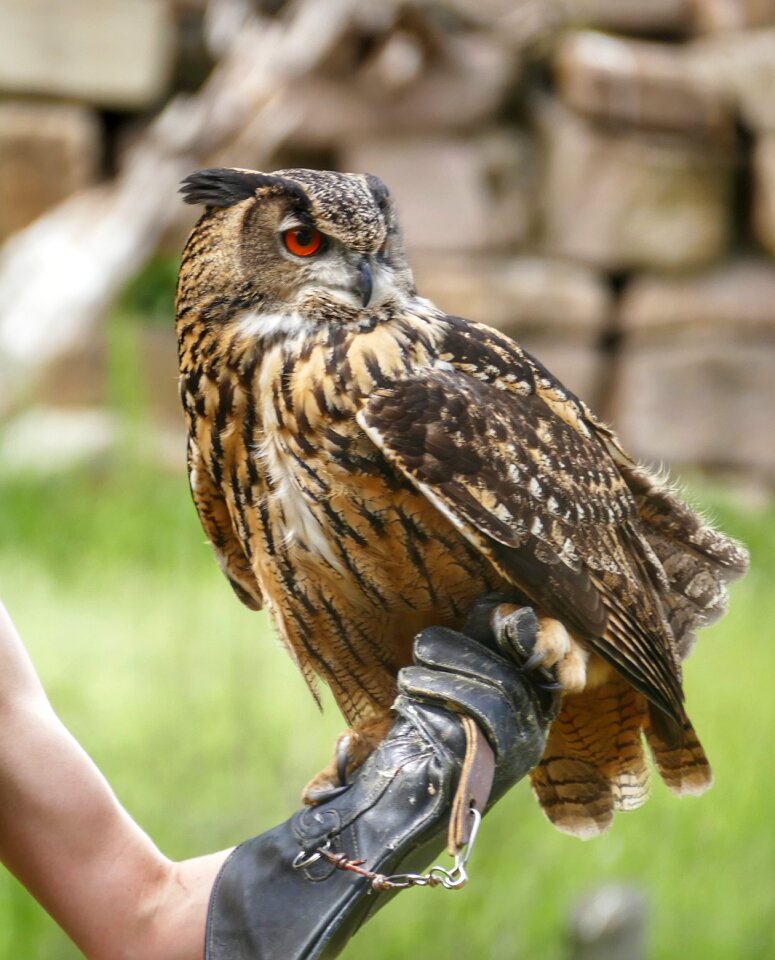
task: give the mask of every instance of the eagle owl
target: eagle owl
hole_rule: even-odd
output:
[[[443,313],[415,290],[388,189],[374,176],[294,169],[268,174],[238,169],[208,169],[191,174],[181,187],[187,202],[206,207],[185,246],[177,290],[180,390],[189,430],[188,461],[192,496],[220,567],[244,604],[266,608],[313,692],[318,677],[328,684],[349,725],[353,764],[386,732],[399,669],[410,663],[413,634],[432,623],[460,628],[476,598],[489,592],[510,591],[535,607],[541,628],[533,662],[556,668],[564,700],[531,783],[543,810],[560,829],[586,838],[607,828],[615,810],[637,807],[647,795],[646,740],[664,782],[677,793],[699,793],[711,783],[710,768],[684,708],[680,669],[697,629],[723,613],[727,583],[746,569],[747,553],[681,502],[662,480],[631,460],[611,431],[529,353],[497,330]]]

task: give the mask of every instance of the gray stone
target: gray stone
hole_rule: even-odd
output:
[[[467,24],[474,25],[485,32],[497,35],[498,41],[510,47],[519,55],[528,52],[532,56],[549,48],[558,34],[568,23],[568,5],[565,0],[443,0],[443,6],[460,16],[461,21]]]
[[[107,405],[111,401],[108,371],[107,340],[105,328],[100,328],[87,338],[83,339],[41,370],[34,391],[36,402],[44,407],[93,408]]]
[[[139,357],[144,379],[143,385],[147,401],[149,415],[156,425],[167,430],[180,438],[185,434],[185,428],[178,388],[178,371],[177,340],[174,326],[172,322],[167,326],[161,327],[152,326],[139,328]]]
[[[402,53],[403,68],[396,64],[397,56],[367,67],[366,75],[393,70],[399,75],[388,90],[373,82],[361,82],[358,74],[346,73],[341,76],[316,75],[300,78],[283,92],[283,111],[294,118],[294,130],[288,137],[289,146],[296,149],[336,149],[347,139],[361,140],[398,133],[460,130],[490,119],[503,100],[518,68],[512,53],[495,38],[480,32],[448,38],[449,48],[444,55],[424,64],[423,68],[407,66],[407,50]]]
[[[541,225],[543,250],[552,255],[573,258],[612,270],[640,268],[679,270],[707,264],[722,254],[729,243],[732,164],[727,152],[674,135],[615,131],[589,122],[555,103],[544,101],[538,113],[544,144],[544,175]]]
[[[753,179],[754,185],[752,219],[754,232],[757,239],[771,254],[775,255],[775,132],[760,135],[754,148],[753,157]]]
[[[771,308],[775,298],[775,266],[767,262],[742,261],[695,278],[673,279],[647,276],[633,281],[623,298],[621,316],[623,336],[613,409],[615,425],[634,454],[650,460],[749,471],[775,479],[775,445],[771,442],[775,412],[775,317]]]
[[[554,58],[554,67],[559,95],[566,104],[591,116],[641,127],[675,131],[729,142],[733,134],[732,116],[722,93],[696,76],[683,45],[649,42],[613,36],[594,31],[579,31],[566,34],[558,46]]]
[[[113,416],[103,409],[87,408],[75,409],[33,407],[20,414],[0,431],[0,464],[4,472],[34,473],[45,474],[63,472],[81,465],[98,462],[106,457],[118,442],[118,428]]]
[[[569,923],[570,960],[644,960],[646,953],[647,901],[643,892],[639,889],[622,885],[608,885],[599,888],[584,896],[574,905]]]
[[[695,27],[702,32],[721,32],[736,31],[754,27],[771,25],[775,20],[775,0],[692,0]]]
[[[414,264],[418,290],[444,310],[500,329],[517,340],[533,353],[570,388],[599,408],[603,398],[604,358],[597,347],[608,325],[611,311],[611,294],[599,273],[579,265],[536,257],[424,257]]]
[[[396,203],[402,228],[410,250],[474,251],[488,249],[502,250],[525,240],[531,227],[535,202],[535,157],[531,142],[526,137],[502,131],[492,131],[473,138],[393,138],[382,140],[369,139],[345,148],[341,164],[347,169],[370,172],[380,176],[389,187]]]
[[[619,371],[620,387],[614,407],[614,422],[627,447],[637,456],[651,461],[760,472],[775,480],[775,445],[771,442],[775,412],[775,353],[764,344],[741,342],[729,335],[715,342],[686,342],[654,344],[623,352]]]
[[[619,314],[619,329],[631,340],[637,336],[638,341],[666,336],[672,339],[680,333],[712,340],[723,332],[748,336],[751,332],[771,336],[775,331],[775,265],[764,259],[746,258],[725,263],[706,273],[684,277],[640,276],[628,284],[622,297]]]
[[[564,0],[566,14],[571,21],[580,25],[628,33],[672,33],[683,34],[688,28],[692,19],[692,0],[609,0]]]
[[[174,57],[174,27],[169,5],[159,0],[69,0],[0,0],[0,90],[75,98],[106,107],[137,108],[151,106],[166,92]]]
[[[144,411],[154,425],[183,433],[184,423],[178,392],[177,341],[171,314],[170,323],[164,326],[144,325],[133,319],[128,321],[124,336],[137,373],[132,386]],[[53,408],[81,408],[108,405],[111,400],[108,371],[109,363],[106,332],[102,329],[71,348],[42,371],[35,388],[36,400],[43,406]]]
[[[747,126],[756,130],[775,130],[775,28],[770,28],[718,35],[700,39],[686,46],[686,55],[696,79],[716,95],[724,97],[731,106],[736,109]]]
[[[98,176],[101,151],[101,130],[95,114],[85,107],[67,104],[38,103],[25,101],[0,101],[0,240],[26,226],[47,210],[73,193],[95,182]]]

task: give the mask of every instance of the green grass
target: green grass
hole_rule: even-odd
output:
[[[58,712],[105,772],[124,804],[169,855],[182,858],[222,847],[267,828],[293,812],[302,783],[324,763],[341,721],[330,704],[322,718],[264,618],[242,608],[217,570],[187,495],[182,454],[178,478],[131,463],[115,463],[101,474],[41,480],[0,479],[0,592],[17,622]],[[775,939],[775,824],[770,800],[775,784],[770,738],[775,730],[773,621],[775,617],[775,513],[748,515],[718,501],[724,527],[749,542],[755,558],[751,575],[735,588],[729,616],[703,635],[686,671],[690,712],[714,763],[717,785],[702,799],[676,800],[657,782],[646,808],[620,817],[609,835],[586,844],[558,834],[544,819],[523,783],[487,818],[472,864],[473,882],[461,893],[417,889],[401,895],[355,939],[344,956],[394,960],[418,953],[426,958],[562,958],[566,912],[575,897],[605,881],[625,881],[644,888],[650,903],[649,958],[771,958]],[[66,960],[79,955],[10,876],[0,875],[0,958]]]

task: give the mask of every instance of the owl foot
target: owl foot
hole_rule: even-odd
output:
[[[380,717],[345,731],[338,736],[332,761],[309,781],[302,793],[302,802],[307,805],[314,806],[335,796],[348,786],[352,774],[366,759],[387,734],[393,718],[387,713],[384,717]]]
[[[587,682],[587,672],[588,652],[569,633],[559,621],[545,616],[537,616],[538,630],[534,630],[532,619],[534,615],[531,608],[502,603],[492,611],[491,622],[494,632],[507,639],[517,654],[524,660],[523,669],[529,671],[541,669],[550,683],[555,679],[565,693],[576,693],[584,690]]]

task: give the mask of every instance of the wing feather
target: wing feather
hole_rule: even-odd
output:
[[[194,437],[189,437],[188,450],[188,468],[191,493],[205,533],[214,551],[218,564],[240,600],[251,609],[260,611],[262,604],[259,588],[240,539],[236,534],[229,510],[220,488],[215,484]]]
[[[359,424],[383,453],[507,578],[586,641],[650,699],[675,717],[683,716],[679,661],[657,595],[661,582],[653,570],[655,559],[639,547],[637,503],[602,440],[582,423],[575,410],[565,411],[561,405],[568,396],[557,393],[554,382],[541,390],[541,372],[524,360],[503,390],[503,359],[491,350],[475,362],[446,353],[443,364],[374,392],[358,415]],[[498,386],[488,378],[498,372]]]

